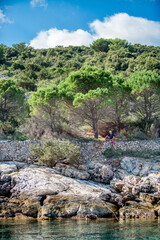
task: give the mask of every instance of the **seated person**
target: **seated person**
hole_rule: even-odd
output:
[[[105,137],[105,141],[110,140],[111,140],[111,143],[114,144],[115,143],[114,136],[113,132],[110,130],[108,135]]]

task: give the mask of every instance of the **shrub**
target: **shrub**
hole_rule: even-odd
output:
[[[109,148],[105,150],[103,154],[104,155],[106,159],[111,158],[128,157],[134,157],[147,159],[147,158],[159,156],[160,155],[160,151],[158,150],[154,150],[152,151],[148,150],[144,151],[130,150],[124,150],[126,151],[120,150],[118,151],[111,148]]]
[[[39,163],[43,165],[45,165],[51,167],[55,166],[57,162],[64,162],[62,161],[67,160],[66,162],[70,165],[75,165],[79,164],[80,158],[80,156],[79,147],[74,144],[73,144],[67,140],[60,140],[53,138],[51,139],[44,139],[44,141],[39,145],[32,145],[31,147],[31,151],[35,156],[39,158]]]
[[[1,132],[2,130],[4,134],[8,135],[9,134],[13,134],[15,132],[15,128],[14,127],[11,123],[11,122],[8,121],[4,122],[0,121],[0,126]]]
[[[17,86],[22,87],[22,88],[27,90],[30,91],[34,91],[38,88],[37,87],[34,80],[30,79],[32,80],[28,79],[24,79],[20,80],[17,80]]]
[[[20,132],[21,131],[15,131],[14,136],[13,134],[13,139],[16,141],[24,141],[28,139],[29,139],[28,135]]]
[[[149,138],[146,134],[139,129],[137,128],[134,129],[134,130],[126,135],[126,138],[129,140],[148,140]]]
[[[107,148],[104,152],[105,153],[103,153],[106,158],[119,157],[123,156],[121,155],[123,154],[119,151],[115,151],[115,150],[111,148]]]

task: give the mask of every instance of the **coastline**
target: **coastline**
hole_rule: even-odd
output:
[[[146,159],[131,157],[122,157],[117,163],[117,159],[104,159],[103,151],[108,146],[93,142],[89,142],[88,144],[82,143],[81,151],[85,156],[88,145],[90,148],[87,157],[91,157],[92,149],[96,149],[97,155],[83,162],[77,168],[63,163],[59,163],[53,168],[37,165],[36,159],[32,156],[29,161],[22,159],[22,161],[16,161],[11,159],[0,161],[0,218],[34,219],[45,220],[67,218],[79,219],[83,218],[90,219],[97,219],[114,217],[116,219],[135,218],[158,218],[160,214],[160,208],[159,204],[160,196],[160,172],[160,161],[159,156],[154,159]],[[24,156],[27,160],[32,155],[25,146],[21,154],[25,151],[29,154]],[[6,158],[5,152],[1,146],[1,157]],[[13,159],[21,152],[16,147],[17,155],[13,155]],[[21,143],[26,146],[25,142]]]

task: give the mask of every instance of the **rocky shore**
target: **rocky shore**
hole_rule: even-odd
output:
[[[29,149],[27,149],[29,143],[23,142],[23,146],[27,146],[20,150],[19,149],[16,142],[11,142],[12,148],[15,143],[18,152],[14,149],[15,154],[12,158],[11,151],[7,152],[4,143],[0,146],[0,218],[32,218],[45,219],[66,218],[70,217],[75,218],[86,218],[95,219],[99,217],[131,218],[149,217],[154,218],[160,216],[160,158],[159,156],[154,159],[146,159],[129,157],[125,157],[118,159],[113,159],[105,160],[102,151],[106,146],[99,145],[96,150],[96,155],[86,159],[78,168],[71,167],[64,163],[58,164],[53,169],[37,165],[33,156],[28,160]],[[25,159],[20,159],[19,152],[26,152]],[[154,145],[158,150],[159,143]],[[87,157],[94,153],[90,151]],[[95,143],[90,143],[91,148]],[[84,147],[80,149],[84,153]]]

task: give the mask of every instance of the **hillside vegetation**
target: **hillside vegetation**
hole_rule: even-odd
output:
[[[81,46],[73,47],[74,46],[65,47],[59,46],[55,48],[45,49],[34,49],[24,43],[15,44],[11,47],[0,44],[0,74],[2,75],[0,81],[0,116],[1,138],[12,138],[16,139],[35,138],[40,138],[44,136],[60,137],[73,136],[78,136],[83,130],[88,129],[94,133],[94,137],[97,139],[100,133],[103,137],[109,129],[114,130],[119,137],[126,137],[132,139],[137,138],[142,139],[150,137],[159,137],[160,131],[160,107],[159,103],[160,97],[160,47],[149,46],[145,46],[138,44],[133,45],[124,40],[99,39],[92,43],[90,47]],[[6,75],[8,79],[3,79]]]

